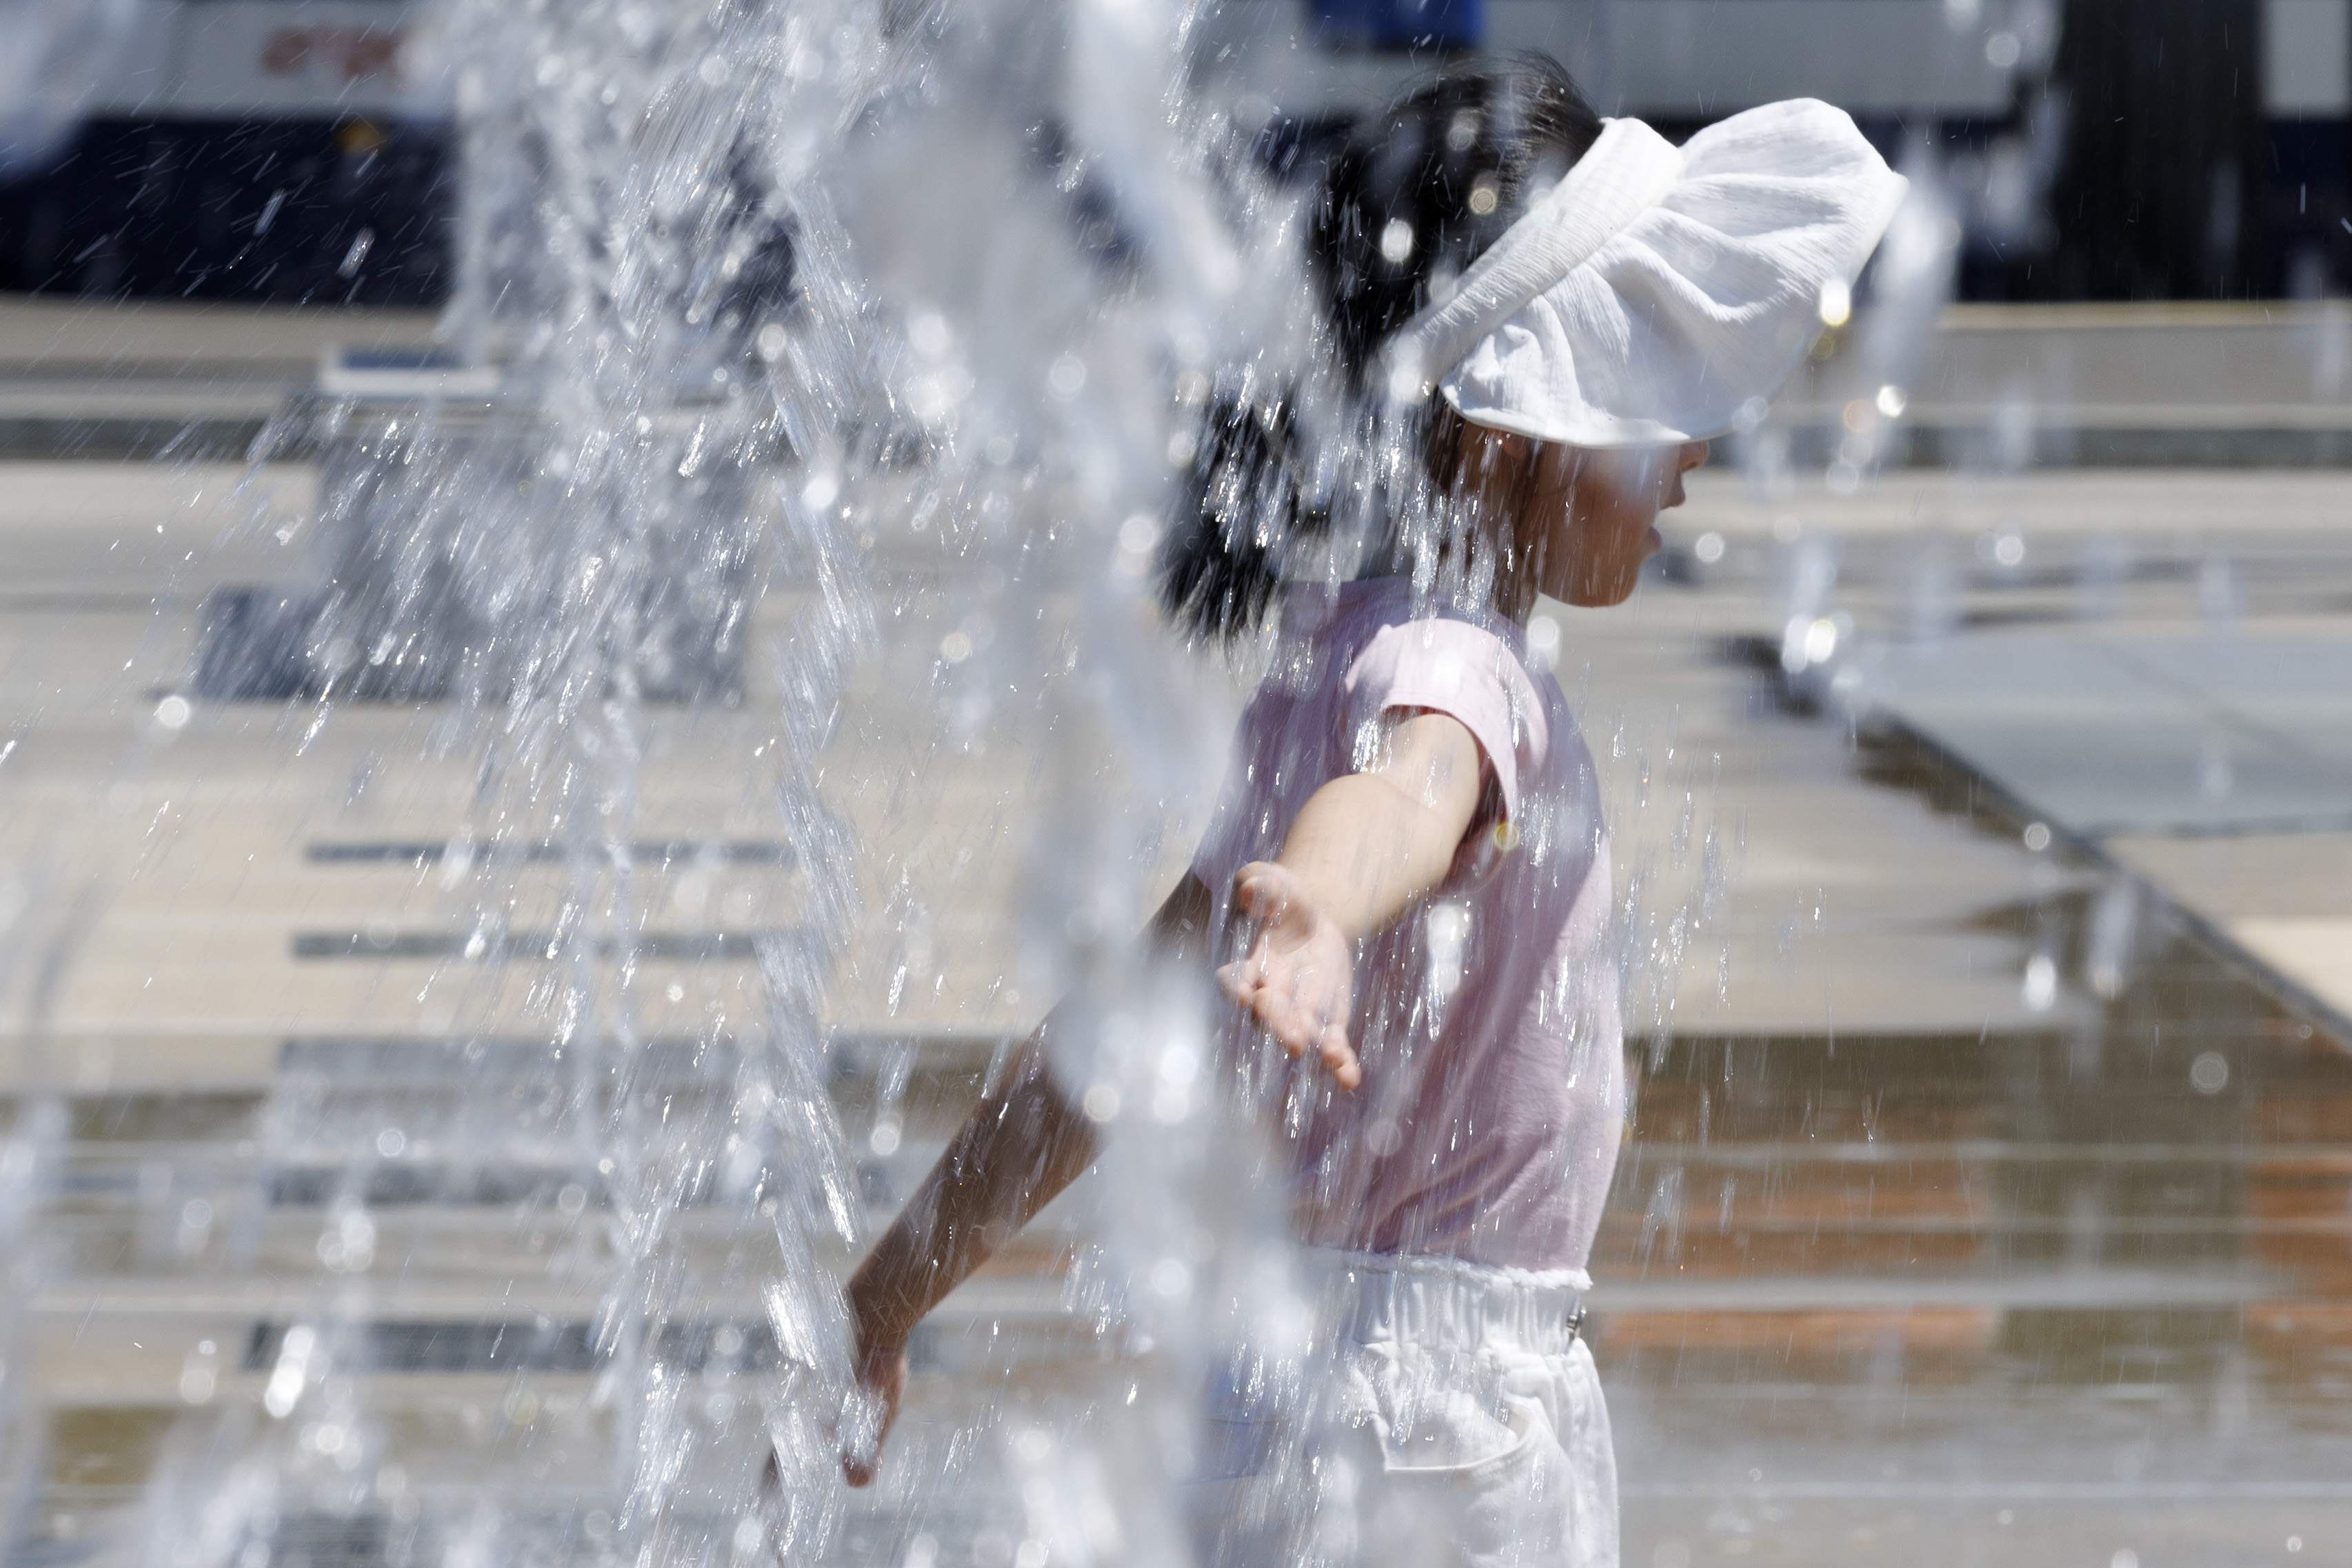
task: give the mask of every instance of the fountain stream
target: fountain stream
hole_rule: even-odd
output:
[[[420,753],[471,772],[464,818],[429,856],[466,931],[417,999],[448,1026],[362,1083],[294,1063],[263,1116],[257,1205],[299,1195],[321,1215],[310,1288],[244,1350],[264,1399],[164,1465],[150,1499],[151,1556],[196,1568],[352,1556],[448,1562],[814,1560],[843,1523],[834,1433],[847,1385],[837,1270],[866,1224],[859,1173],[828,1092],[847,1068],[827,1010],[832,959],[860,921],[856,837],[824,778],[854,660],[892,653],[881,626],[949,597],[973,604],[932,665],[924,752],[939,761],[983,744],[997,703],[1084,713],[1114,742],[1116,784],[1049,782],[1055,836],[1029,852],[1020,969],[1039,992],[1083,990],[1064,1048],[1068,1072],[1154,1109],[1112,1140],[1106,1234],[1124,1238],[1076,1289],[1182,1383],[1208,1352],[1285,1305],[1276,1217],[1211,1176],[1195,1010],[1126,973],[1115,957],[1171,802],[1206,795],[1222,710],[1141,654],[1151,549],[1185,410],[1170,397],[1276,318],[1281,289],[1238,290],[1247,265],[1265,276],[1282,209],[1257,201],[1225,118],[1184,90],[1185,14],[1150,0],[1095,0],[1062,9],[664,3],[557,7],[446,0],[426,50],[465,135],[461,289],[444,322],[445,355],[404,384],[336,399],[271,433],[322,450],[321,503],[304,582],[218,600],[194,681],[202,697],[292,699],[304,750],[352,702],[418,702]],[[674,931],[662,905],[672,859],[713,849],[646,841],[640,775],[695,712],[736,708],[777,693],[761,788],[789,890],[756,927]],[[439,1194],[505,1193],[558,1290],[593,1312],[431,1331],[414,1322],[387,1227],[420,1161]],[[423,1477],[411,1428],[371,1403],[372,1375],[418,1359],[517,1374],[499,1414],[502,1475]],[[1101,1520],[1125,1521],[1125,1563],[1181,1551],[1172,1530],[1145,1530],[1160,1465],[1057,1466],[1059,1500],[1027,1488],[1024,1535],[1078,1561],[1112,1549]],[[753,954],[757,994],[681,1028],[649,965]],[[1109,1423],[1113,1451],[1151,1452],[1173,1431],[1164,1393],[1136,1402]],[[762,593],[790,606],[767,672],[745,672]],[[540,1399],[531,1373],[593,1373],[585,1403]],[[771,1445],[782,1461],[782,1505],[755,1511],[754,1478]],[[920,911],[900,906],[898,1004]],[[415,1052],[466,1087],[421,1092]],[[1199,1326],[1213,1284],[1244,1316]],[[247,1226],[241,1257],[267,1265],[266,1226]],[[1034,1429],[1007,1462],[1037,1470]]]

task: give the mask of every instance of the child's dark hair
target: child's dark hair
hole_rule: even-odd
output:
[[[1364,401],[1381,346],[1426,303],[1435,284],[1459,276],[1523,211],[1529,197],[1555,183],[1600,135],[1601,120],[1564,69],[1546,56],[1528,54],[1445,71],[1352,130],[1317,180],[1308,233],[1309,268],[1337,374],[1351,400]],[[1249,397],[1222,387],[1207,407],[1160,562],[1160,600],[1172,619],[1192,636],[1226,641],[1246,635],[1259,624],[1278,584],[1281,547],[1292,536],[1329,526],[1302,500],[1292,458],[1298,434],[1288,395]]]

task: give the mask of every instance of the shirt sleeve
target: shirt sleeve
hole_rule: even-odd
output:
[[[1347,721],[1354,769],[1366,769],[1377,754],[1383,715],[1395,709],[1419,709],[1444,713],[1464,724],[1479,744],[1499,788],[1507,817],[1517,821],[1522,773],[1540,765],[1548,743],[1541,707],[1519,659],[1500,638],[1478,626],[1447,618],[1427,618],[1385,627],[1364,647],[1345,676]]]

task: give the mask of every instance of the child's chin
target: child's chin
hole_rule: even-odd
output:
[[[1637,569],[1625,572],[1611,582],[1580,584],[1568,592],[1553,595],[1561,602],[1579,608],[1606,608],[1623,604],[1633,595],[1639,583],[1639,573]]]

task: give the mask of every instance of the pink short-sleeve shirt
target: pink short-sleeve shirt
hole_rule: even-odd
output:
[[[1476,737],[1491,770],[1490,813],[1468,835],[1450,875],[1428,902],[1363,945],[1350,1031],[1365,1067],[1361,1089],[1342,1093],[1321,1073],[1295,1066],[1227,1015],[1226,1058],[1267,1104],[1291,1158],[1295,1217],[1304,1243],[1351,1250],[1442,1255],[1496,1267],[1583,1269],[1619,1152],[1625,1093],[1617,971],[1608,940],[1611,875],[1594,767],[1556,680],[1526,668],[1518,626],[1443,606],[1415,611],[1407,580],[1383,578],[1289,594],[1275,664],[1244,711],[1221,807],[1192,864],[1220,904],[1241,865],[1275,857],[1297,810],[1322,783],[1370,763],[1386,715],[1423,709],[1454,716]],[[1218,931],[1220,960],[1240,937]]]

